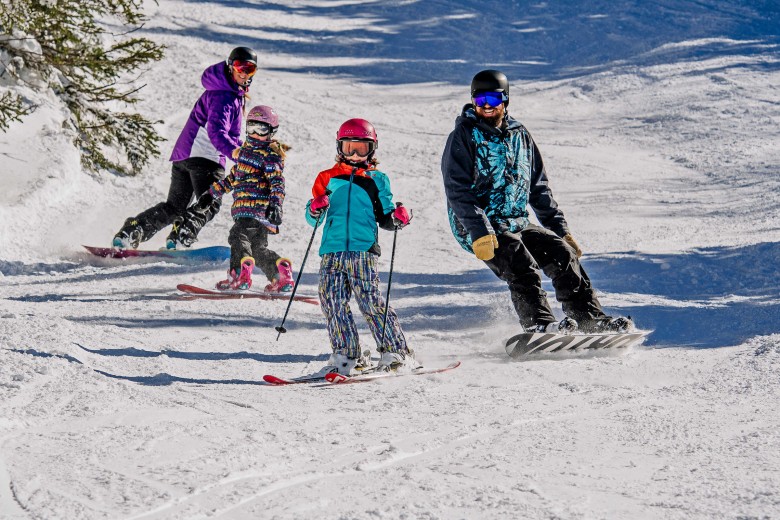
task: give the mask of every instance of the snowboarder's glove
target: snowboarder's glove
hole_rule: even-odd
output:
[[[266,210],[266,218],[271,224],[279,226],[282,222],[282,209],[278,204],[270,203]]]
[[[408,225],[412,218],[412,212],[407,212],[406,208],[399,201],[396,208],[392,214],[393,223],[396,228],[402,228]]]
[[[495,255],[494,250],[498,248],[499,244],[495,234],[490,234],[475,240],[472,244],[472,248],[476,257],[481,260],[486,261],[491,260]]]
[[[324,211],[329,207],[329,199],[327,195],[321,195],[311,200],[309,207],[309,213],[311,217],[315,219],[319,218]]]
[[[566,234],[563,239],[575,252],[577,257],[580,258],[584,252],[582,250],[571,234]]]

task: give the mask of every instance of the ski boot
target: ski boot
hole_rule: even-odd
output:
[[[238,273],[233,269],[229,269],[227,275],[228,275],[227,279],[220,281],[216,283],[216,288],[221,291],[224,291],[234,289],[238,286],[239,273]]]
[[[217,281],[216,288],[223,291],[230,290],[246,290],[250,288],[252,284],[251,273],[254,267],[254,260],[250,257],[245,257],[242,261],[241,270],[230,269],[227,274],[228,276],[225,280]]]
[[[276,263],[278,272],[278,274],[272,281],[272,282],[265,287],[265,292],[291,292],[294,286],[294,281],[292,275],[291,260],[284,258],[279,258]]]
[[[238,284],[236,288],[242,290],[248,290],[252,285],[252,272],[256,263],[252,257],[244,257],[241,262],[241,270],[238,277],[237,284]]]
[[[565,317],[563,320],[554,322],[535,324],[524,328],[526,333],[547,333],[568,334],[577,331],[578,327],[578,323],[573,319],[569,317]]]
[[[411,370],[421,367],[421,364],[415,359],[413,350],[408,349],[403,351],[382,351],[378,365],[378,369],[386,371]]]
[[[358,358],[348,358],[347,355],[334,353],[331,356],[325,369],[334,368],[336,370],[329,370],[330,373],[334,371],[347,376],[354,375],[357,373],[355,369],[357,364]]]
[[[355,371],[360,372],[368,371],[369,372],[374,370],[378,367],[374,364],[371,359],[371,350],[364,350],[360,357],[357,360],[354,369]]]
[[[123,227],[120,230],[115,236],[112,243],[113,247],[121,249],[137,249],[143,239],[143,229],[136,218],[131,217],[125,220]]]

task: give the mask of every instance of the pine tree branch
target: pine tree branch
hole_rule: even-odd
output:
[[[74,141],[82,151],[82,163],[89,169],[105,169],[122,174],[135,174],[154,156],[159,154],[158,144],[164,139],[155,132],[154,124],[140,115],[114,111],[109,108],[119,102],[130,106],[138,102],[136,95],[145,85],[135,86],[140,74],[130,81],[123,80],[147,64],[162,59],[164,47],[142,37],[123,39],[127,35],[138,31],[146,20],[142,10],[144,0],[58,0],[51,2],[36,0],[4,0],[0,11],[0,42],[0,49],[10,56],[20,58],[24,68],[35,71],[64,102],[72,114],[71,121],[76,131]],[[7,128],[10,122],[19,120],[35,108],[21,104],[20,98],[12,98],[7,93],[0,96],[0,129]],[[113,20],[130,29],[116,35],[105,28]],[[17,82],[33,87],[28,76],[11,71],[11,75]],[[122,157],[111,159],[115,154],[117,150]],[[119,85],[129,85],[128,89],[122,90]]]

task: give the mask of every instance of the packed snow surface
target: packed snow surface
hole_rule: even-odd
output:
[[[780,100],[780,8],[771,1],[546,2],[486,1],[168,0],[146,5],[151,20],[137,33],[167,46],[165,58],[144,74],[142,113],[162,120],[163,154],[136,178],[84,172],[63,128],[62,106],[46,93],[27,93],[41,108],[0,138],[0,519],[333,519],[780,518]],[[349,117],[364,117],[378,128],[380,168],[390,176],[394,196],[415,212],[411,225],[398,233],[390,300],[419,359],[428,367],[463,361],[453,372],[346,386],[266,386],[263,374],[294,377],[323,367],[330,348],[320,308],[295,301],[276,340],[287,301],[180,300],[177,283],[211,286],[225,273],[226,263],[102,260],[87,254],[80,244],[107,246],[124,219],[166,198],[170,174],[167,155],[200,91],[199,73],[238,45],[251,45],[261,56],[249,103],[275,106],[282,119],[278,137],[292,146],[286,166],[287,195],[282,233],[271,239],[271,248],[291,259],[297,274],[312,232],[302,216],[315,174],[333,163],[337,125]],[[502,345],[520,329],[505,286],[454,241],[448,226],[439,163],[445,140],[468,97],[470,77],[484,67],[504,70],[512,81],[509,111],[528,127],[541,149],[556,197],[584,251],[583,263],[609,313],[632,316],[640,328],[653,331],[641,346],[613,352],[509,359]],[[204,231],[196,247],[226,244],[231,218],[224,210]],[[300,294],[316,293],[319,234],[302,274]],[[393,234],[380,232],[382,280],[387,283]],[[374,346],[355,307],[365,349]],[[163,246],[164,231],[144,245],[152,250]]]

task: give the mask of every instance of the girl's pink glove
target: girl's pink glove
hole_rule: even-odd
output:
[[[411,222],[412,216],[410,212],[407,212],[406,208],[401,204],[403,203],[398,203],[396,208],[392,213],[394,225],[398,228],[402,228],[406,226]]]
[[[322,195],[312,199],[309,208],[309,212],[312,217],[316,219],[329,207],[329,199],[327,195]]]

